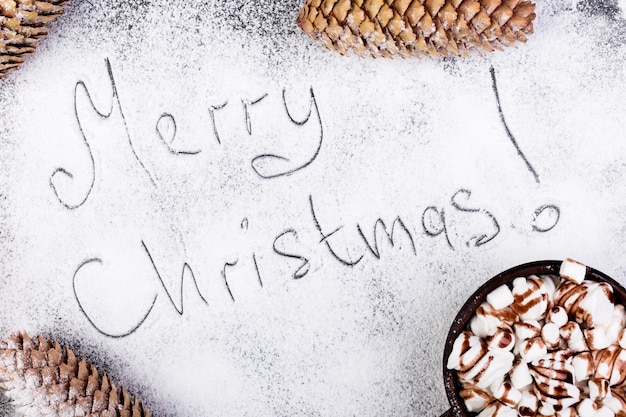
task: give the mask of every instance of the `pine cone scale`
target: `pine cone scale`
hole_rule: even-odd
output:
[[[19,60],[15,59],[16,56],[23,57],[35,51],[36,44],[48,33],[49,26],[56,18],[62,14],[68,0],[44,0],[40,1],[26,0],[0,0],[0,78],[23,63],[23,58]]]
[[[149,411],[135,398],[131,399],[123,387],[119,392],[104,372],[100,378],[97,368],[83,359],[79,360],[71,349],[64,349],[57,343],[53,343],[41,337],[35,342],[25,334],[18,334],[10,337],[6,342],[0,343],[0,385],[18,408],[17,411],[24,415],[35,415],[58,417],[90,416],[95,417],[150,417]]]
[[[346,0],[308,0],[301,10],[297,22],[303,31],[326,46],[343,54],[354,53],[358,55],[387,56],[399,55],[404,57],[426,55],[434,56],[465,55],[472,49],[491,51],[528,40],[527,35],[532,33],[535,5],[529,0]]]

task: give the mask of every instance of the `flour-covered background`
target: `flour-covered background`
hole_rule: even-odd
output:
[[[60,340],[97,364],[144,401],[156,416],[438,416],[448,408],[442,384],[442,352],[447,330],[462,303],[481,283],[503,270],[526,261],[574,257],[626,283],[626,22],[616,2],[538,1],[535,34],[520,48],[471,59],[375,60],[342,57],[321,48],[295,27],[300,0],[154,1],[74,1],[29,62],[0,82],[0,253],[0,334],[22,329]]]

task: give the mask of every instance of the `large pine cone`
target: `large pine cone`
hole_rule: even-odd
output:
[[[10,336],[6,342],[0,342],[0,387],[6,391],[6,395],[12,400],[21,416],[73,417],[78,416],[105,417],[149,417],[150,413],[136,398],[132,399],[124,389],[118,390],[105,373],[99,374],[95,366],[83,359],[79,361],[72,351],[40,336],[34,341],[25,333]]]
[[[399,55],[404,57],[419,56],[466,56],[471,49],[481,49],[487,51],[500,50],[518,41],[525,42],[528,34],[532,33],[535,5],[529,0],[307,0],[298,17],[298,25],[313,38],[319,40],[326,46],[343,54],[352,51],[359,55],[365,55],[389,57]]]
[[[23,63],[26,56],[34,52],[37,42],[43,38],[48,32],[49,26],[63,11],[65,4],[70,0],[0,0],[0,78]]]

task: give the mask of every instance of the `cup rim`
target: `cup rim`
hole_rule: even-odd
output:
[[[443,358],[443,368],[444,386],[451,408],[450,416],[459,417],[470,417],[457,388],[455,370],[447,370],[447,361],[455,341],[461,332],[466,330],[475,310],[483,303],[490,292],[504,284],[508,284],[518,277],[526,277],[532,275],[558,275],[562,261],[546,260],[526,263],[516,266],[498,274],[481,285],[467,300],[458,312],[448,333],[445,344]],[[626,289],[611,277],[593,268],[587,266],[586,279],[609,283],[612,287],[616,301],[626,306]]]

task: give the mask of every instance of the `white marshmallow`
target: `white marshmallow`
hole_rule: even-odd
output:
[[[581,401],[576,407],[578,413],[580,417],[594,417],[595,414],[598,408],[597,404],[593,401],[587,398]]]
[[[556,412],[555,416],[558,417],[578,417],[578,415],[575,408],[571,407],[567,407],[557,411]]]
[[[518,417],[518,413],[517,413],[516,409],[506,406],[501,408],[500,408],[496,414],[495,413],[494,417]]]
[[[542,339],[548,348],[549,350],[553,350],[559,347],[561,339],[559,328],[556,324],[552,323],[546,323],[542,329],[541,334]]]
[[[588,345],[591,350],[600,350],[605,349],[611,345],[611,344],[603,328],[596,328],[592,329],[584,329],[583,333]]]
[[[486,354],[488,350],[487,346],[481,341],[481,344],[473,346],[467,351],[460,356],[459,363],[458,371],[465,372],[475,366],[477,362],[481,360]]]
[[[453,345],[453,347],[449,357],[448,356],[447,368],[456,370],[460,369],[460,365],[461,355],[465,353],[471,348],[481,344],[480,338],[470,333],[471,332],[464,331],[457,337]]]
[[[538,410],[539,414],[543,416],[553,416],[555,413],[555,409],[553,405],[551,404],[546,403],[542,403]]]
[[[477,336],[483,338],[493,335],[498,328],[503,323],[497,316],[490,314],[494,309],[487,303],[483,303],[477,310],[475,315],[470,322],[470,330]]]
[[[489,336],[485,339],[490,349],[496,349],[508,351],[511,351],[515,345],[516,339],[511,328],[507,325],[503,325],[497,329],[495,333],[491,336]]]
[[[519,342],[533,338],[539,336],[541,332],[542,328],[539,322],[535,320],[530,320],[526,321],[522,321],[514,324],[514,329],[516,338]]]
[[[491,396],[486,392],[476,387],[467,387],[460,391],[460,395],[463,400],[466,407],[468,411],[473,413],[482,411],[492,400]]]
[[[519,417],[516,410],[505,405],[501,403],[495,402],[486,407],[477,417]]]
[[[498,400],[504,404],[514,408],[518,404],[522,397],[521,392],[515,388],[508,382],[503,382],[493,389],[492,391],[494,398]]]
[[[495,381],[503,380],[506,375],[511,369],[515,357],[511,352],[499,351],[493,351],[488,354],[493,358],[489,366],[483,374],[479,378],[476,385],[481,388],[486,388],[494,384]]]
[[[613,368],[611,373],[610,382],[610,386],[623,386],[626,382],[626,350],[620,349],[619,353],[617,356],[617,358],[613,364]],[[618,348],[612,346],[613,349]]]
[[[555,366],[555,364],[567,364],[570,359],[573,358],[574,354],[571,350],[567,349],[561,349],[550,352],[544,357],[538,361],[534,361],[532,365],[545,366]],[[559,370],[566,369],[563,367],[559,368]]]
[[[603,406],[597,410],[593,417],[615,417],[615,414],[609,407]]]
[[[542,289],[547,293],[549,298],[550,304],[552,304],[554,300],[554,295],[556,291],[557,283],[560,279],[558,277],[550,275],[542,275],[540,277],[543,282],[542,285]]]
[[[622,404],[620,400],[619,399],[612,396],[608,396],[603,400],[602,404],[612,410],[616,414],[620,411],[622,411]]]
[[[619,337],[619,345],[622,349],[626,349],[626,330],[622,330]]]
[[[575,356],[572,361],[572,365],[574,370],[574,377],[576,381],[586,381],[593,375],[594,371],[594,364],[592,354],[589,352],[584,352]]]
[[[615,305],[611,318],[608,324],[602,327],[606,334],[609,341],[610,345],[619,344],[620,333],[626,326],[626,313],[622,305]]]
[[[527,281],[525,277],[518,277],[513,280],[513,286],[512,293],[514,296],[523,294],[529,290],[529,285],[528,287]]]
[[[485,408],[479,413],[477,417],[494,417],[497,411],[497,404],[492,403]]]
[[[577,284],[581,284],[585,278],[587,270],[586,266],[583,264],[574,260],[568,258],[562,262],[559,273],[561,277],[565,279],[576,283]]]
[[[537,383],[551,383],[551,381],[565,381],[572,380],[573,376],[573,371],[571,364],[563,363],[554,363],[555,366],[549,366],[552,364],[545,364],[548,365],[544,367],[536,365],[533,365],[530,369],[531,374]]]
[[[526,362],[531,362],[541,358],[547,354],[547,346],[540,337],[535,337],[528,340],[523,341],[520,345],[520,355],[522,359]]]
[[[545,318],[547,311],[551,306],[554,293],[554,285],[549,277],[544,279],[533,275],[526,279],[528,288],[525,292],[521,293],[514,292],[515,300],[511,307],[519,316],[521,320],[541,320]]]
[[[595,368],[594,379],[603,379],[612,380],[615,369],[624,365],[620,357],[621,349],[616,346],[612,346],[604,350],[598,352],[594,352],[594,362]],[[625,370],[621,372],[626,372]]]
[[[564,326],[560,328],[561,337],[567,342],[568,348],[575,352],[581,352],[588,351],[589,349],[583,333],[578,323],[570,321]]]
[[[515,357],[511,352],[501,351],[488,351],[472,368],[465,372],[457,372],[460,380],[466,382],[470,382],[474,384],[479,388],[486,389],[492,385],[497,381],[504,380],[504,378],[511,368]]]
[[[579,388],[574,385],[561,380],[550,379],[533,372],[536,385],[534,392],[542,404],[550,404],[561,408],[570,407],[579,402],[581,398],[581,392]]]
[[[511,382],[514,388],[520,390],[530,385],[533,381],[528,365],[525,361],[517,360],[509,374]]]
[[[511,291],[507,285],[502,285],[487,295],[487,301],[494,309],[499,310],[509,306],[514,302],[514,298]]]
[[[604,283],[588,282],[589,291],[583,298],[578,307],[584,312],[585,320],[588,327],[595,327],[605,325],[609,323],[614,310],[613,295],[612,287],[608,284]]]
[[[560,328],[564,326],[569,320],[568,315],[566,311],[562,306],[556,306],[548,311],[547,316],[547,321],[556,325]]]
[[[534,416],[537,412],[539,405],[537,397],[532,393],[528,391],[522,392],[522,397],[520,401],[517,406],[517,410],[521,416]]]
[[[604,379],[593,379],[588,382],[589,392],[589,398],[593,401],[597,402],[604,399],[610,392],[609,381]]]

